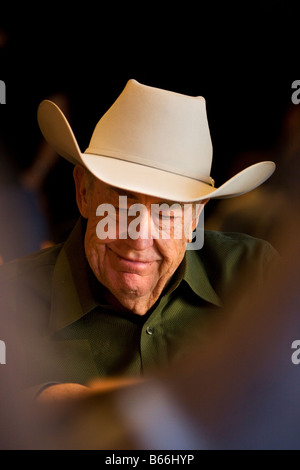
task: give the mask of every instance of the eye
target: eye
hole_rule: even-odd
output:
[[[153,212],[152,210],[152,216],[157,219],[162,218],[163,214],[160,213],[162,212]]]
[[[157,221],[161,222],[174,221],[176,217],[174,215],[172,212],[158,212],[153,214],[153,218]]]
[[[165,213],[161,213],[159,214],[160,218],[168,220],[169,219],[175,218],[174,217],[174,215],[172,214],[167,213],[163,214]]]

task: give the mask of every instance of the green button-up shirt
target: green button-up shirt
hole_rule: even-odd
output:
[[[222,314],[225,301],[231,297],[238,282],[247,270],[252,274],[252,281],[262,285],[267,269],[277,255],[269,244],[246,235],[234,233],[205,232],[204,247],[198,251],[188,251],[170,283],[151,310],[144,316],[121,312],[106,302],[105,289],[96,279],[85,257],[83,242],[86,224],[81,218],[66,242],[2,266],[0,270],[2,295],[5,299],[1,310],[12,319],[16,332],[7,348],[8,353],[18,342],[19,354],[16,359],[24,372],[24,387],[33,386],[48,382],[76,382],[84,384],[92,378],[114,375],[130,375],[147,374],[180,358],[195,341],[201,341],[211,320]]]

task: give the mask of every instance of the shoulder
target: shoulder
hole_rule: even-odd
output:
[[[270,259],[277,255],[276,251],[270,243],[266,241],[243,233],[232,232],[205,231],[204,240],[204,251],[214,252],[216,256],[221,256],[223,259],[235,257],[237,261],[240,258],[250,257],[259,255]]]
[[[51,270],[51,267],[54,267],[59,253],[63,245],[59,244],[52,247],[44,249],[39,251],[11,261],[7,262],[0,266],[0,282],[3,283],[17,280],[18,278],[22,278],[24,281],[34,274],[38,277],[42,271]]]
[[[0,312],[6,319],[10,318],[12,322],[18,324],[20,328],[28,328],[29,323],[31,328],[35,321],[39,327],[41,322],[43,327],[48,324],[49,308],[51,302],[52,282],[54,269],[58,255],[61,250],[61,245],[45,249],[3,264],[0,268]],[[40,322],[36,322],[38,316]]]
[[[279,256],[277,252],[270,243],[264,240],[253,237],[242,233],[230,232],[205,231],[205,235],[203,248],[199,251],[198,255],[201,259],[210,278],[223,290],[228,288],[232,285],[245,279],[254,279],[259,285],[263,285],[272,268],[279,261]]]

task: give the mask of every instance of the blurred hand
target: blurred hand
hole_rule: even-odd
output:
[[[140,377],[113,377],[105,379],[96,379],[90,382],[88,385],[92,393],[97,393],[113,391],[121,388],[140,383],[145,381],[145,379]]]
[[[113,378],[96,379],[92,381],[86,386],[80,384],[74,383],[55,384],[48,387],[41,391],[36,400],[39,403],[55,403],[72,399],[78,399],[104,392],[111,392],[115,390],[142,382],[145,380],[139,377],[134,378],[120,377],[111,377]]]
[[[64,384],[58,384],[52,385],[48,387],[41,391],[41,392],[37,397],[36,401],[39,403],[51,403],[60,401],[65,400],[73,399],[77,399],[84,396],[89,392],[89,388],[80,384],[72,383],[66,383]]]

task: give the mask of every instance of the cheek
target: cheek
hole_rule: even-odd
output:
[[[85,237],[85,245],[86,251],[89,251],[99,245],[103,244],[104,240],[99,240],[96,230],[97,226],[97,219],[95,218],[89,218],[88,220]]]
[[[85,253],[87,257],[89,263],[95,275],[99,278],[101,270],[101,266],[103,265],[106,249],[106,246],[109,241],[104,240],[100,240],[97,235],[96,230],[98,219],[92,218],[88,220],[84,241]]]
[[[176,269],[181,262],[184,256],[186,248],[187,243],[185,239],[170,239],[166,240],[160,239],[156,239],[157,248],[163,257],[164,261],[164,265],[169,269],[173,268]]]
[[[112,242],[115,240],[114,232],[111,229],[111,225],[110,227],[102,217],[93,216],[88,219],[86,232],[85,239],[86,249],[97,248]]]

